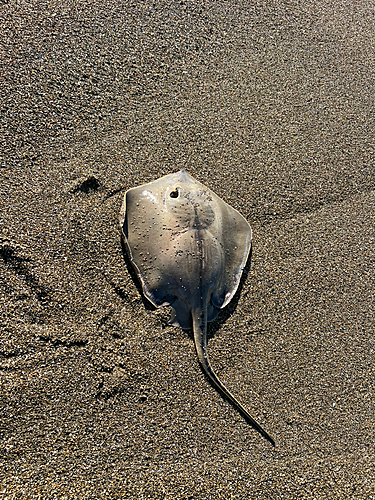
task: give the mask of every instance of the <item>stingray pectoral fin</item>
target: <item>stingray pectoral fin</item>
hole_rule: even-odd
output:
[[[141,279],[142,286],[143,288],[144,294],[148,299],[154,306],[159,307],[170,305],[175,299],[174,295],[165,292],[163,289],[154,287],[154,289],[143,282],[145,281]]]
[[[207,311],[196,309],[192,311],[192,316],[194,336],[195,346],[200,364],[204,372],[209,378],[213,385],[224,398],[228,400],[239,413],[243,416],[246,421],[264,437],[275,447],[275,442],[271,436],[266,432],[228,390],[215,374],[210,365],[207,350]]]

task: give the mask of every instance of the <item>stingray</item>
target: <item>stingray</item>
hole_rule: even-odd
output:
[[[210,364],[207,351],[207,326],[232,299],[236,291],[251,248],[251,228],[243,216],[227,204],[209,189],[182,170],[177,173],[164,176],[152,182],[128,190],[125,194],[120,216],[122,236],[129,258],[141,283],[144,295],[156,307],[170,305],[172,309],[171,324],[178,325],[184,329],[193,328],[195,347],[201,367],[219,393],[231,403],[250,425],[274,445],[274,441],[230,392],[215,374]]]

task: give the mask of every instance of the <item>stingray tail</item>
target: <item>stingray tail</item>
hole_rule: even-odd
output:
[[[246,421],[264,437],[275,447],[275,442],[268,434],[245,409],[235,398],[218,378],[211,368],[209,361],[207,350],[207,311],[196,310],[192,312],[195,347],[200,364],[204,372],[209,378],[213,385],[224,398],[228,400],[239,413],[244,417]]]

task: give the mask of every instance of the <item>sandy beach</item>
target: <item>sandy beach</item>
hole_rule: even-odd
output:
[[[375,164],[375,5],[374,1],[203,1],[10,1],[0,3],[0,499],[190,499],[375,499],[375,302]],[[277,442],[273,449],[208,383],[198,364],[191,333],[169,325],[169,308],[153,309],[144,298],[124,257],[118,222],[124,191],[183,168],[242,214],[253,228],[252,263],[235,299],[209,327],[209,352],[215,372]]]

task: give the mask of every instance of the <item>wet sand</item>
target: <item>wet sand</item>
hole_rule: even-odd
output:
[[[184,499],[375,498],[374,347],[374,227],[375,223],[374,128],[375,11],[373,2],[291,2],[287,3],[249,2],[31,2],[26,5],[9,0],[0,6],[2,48],[0,82],[1,123],[0,145],[0,385],[0,499],[94,499],[105,498]],[[199,367],[190,333],[168,325],[169,308],[152,310],[143,299],[124,260],[117,223],[123,194],[129,188],[184,168],[246,217],[253,229],[252,265],[234,302],[210,326],[209,354],[219,376],[277,442],[274,449],[207,383]]]

